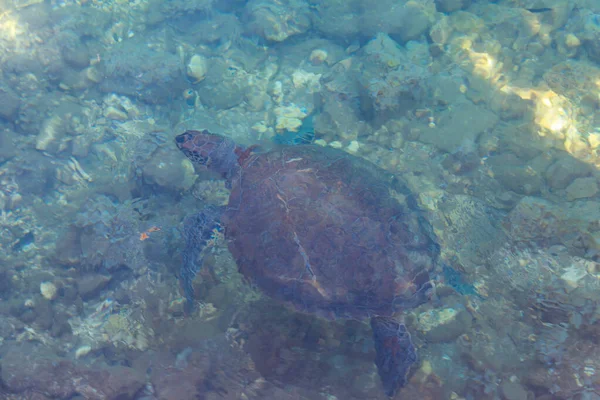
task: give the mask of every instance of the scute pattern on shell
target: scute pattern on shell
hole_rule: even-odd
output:
[[[426,301],[430,286],[428,272],[433,266],[438,250],[418,212],[401,204],[389,193],[394,177],[370,163],[339,150],[308,145],[289,147],[250,156],[233,177],[231,197],[222,220],[229,247],[242,273],[270,296],[293,305],[300,311],[314,313],[327,317],[362,318],[391,315],[395,310],[414,307]]]

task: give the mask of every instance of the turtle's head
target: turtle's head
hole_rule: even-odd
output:
[[[175,137],[175,142],[177,146],[186,156],[194,164],[218,173],[225,179],[229,179],[239,167],[238,156],[239,150],[232,139],[216,134],[212,134],[206,130],[200,131],[189,130]]]

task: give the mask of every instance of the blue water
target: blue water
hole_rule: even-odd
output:
[[[248,0],[20,1],[0,4],[0,399],[175,399],[596,399],[600,354],[598,345],[600,178],[600,3],[592,1],[556,2],[461,0]]]

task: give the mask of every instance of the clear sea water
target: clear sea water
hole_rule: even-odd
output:
[[[503,400],[600,399],[600,2],[593,0],[112,0],[0,0],[0,399],[96,399],[129,400],[256,399],[350,400],[401,399]],[[178,142],[175,138],[186,131],[204,131],[221,136],[216,142]]]

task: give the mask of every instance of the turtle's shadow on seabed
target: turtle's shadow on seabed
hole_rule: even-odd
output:
[[[374,362],[375,354],[372,338],[372,331],[367,323],[353,320],[342,320],[330,321],[290,310],[285,306],[265,296],[248,307],[248,312],[237,321],[247,328],[247,340],[243,349],[250,355],[258,370],[267,380],[280,384],[300,387],[307,390],[333,395],[340,399],[385,399]]]
[[[223,311],[222,322],[229,321],[229,327],[222,326],[252,359],[257,371],[268,381],[285,389],[300,393],[302,399],[327,399],[330,394],[339,399],[358,400],[377,400],[390,399],[383,392],[375,364],[375,353],[371,328],[367,322],[348,319],[329,320],[293,310],[263,294],[244,280],[222,242],[221,247],[213,249],[213,253],[205,259],[206,264],[196,281],[195,288],[199,301],[213,303],[218,309]],[[411,399],[422,399],[419,394],[428,382],[427,378],[418,384],[409,383],[396,394],[396,398]],[[409,374],[420,378],[418,363]],[[440,387],[435,384],[433,390],[441,396]]]

